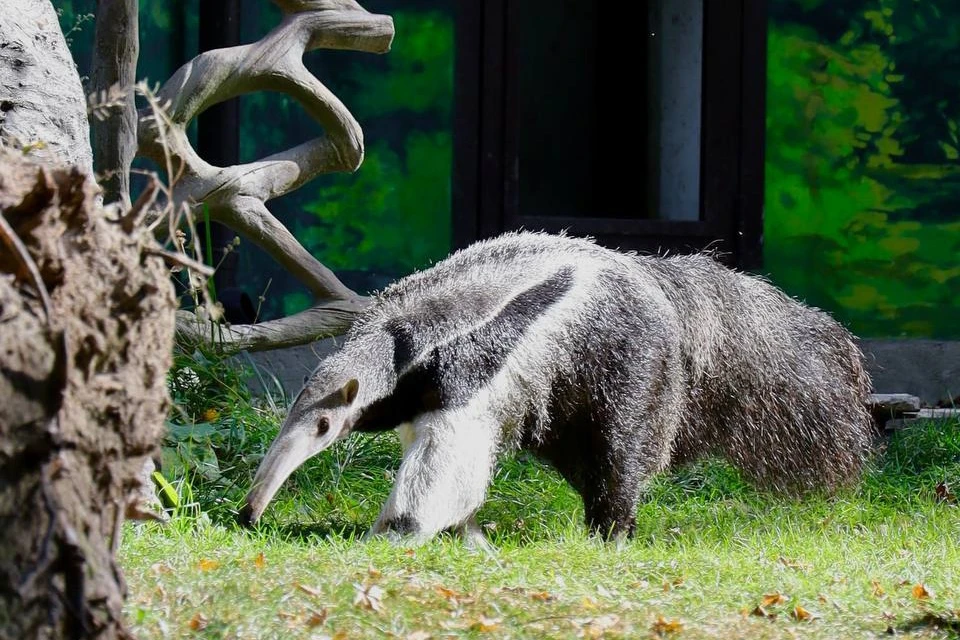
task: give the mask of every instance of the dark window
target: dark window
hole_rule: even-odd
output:
[[[458,21],[456,160],[454,176],[454,241],[460,245],[510,229],[525,228],[590,235],[607,245],[649,251],[690,251],[712,246],[726,254],[727,261],[742,266],[756,266],[760,254],[766,27],[764,3],[760,0],[732,0],[723,3],[700,0],[661,0],[613,5],[585,0],[463,0]]]

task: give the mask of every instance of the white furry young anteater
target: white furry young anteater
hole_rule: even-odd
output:
[[[589,527],[603,534],[632,534],[637,504],[644,482],[668,466],[712,454],[722,455],[759,486],[791,493],[843,485],[857,477],[870,442],[871,418],[865,403],[871,384],[851,335],[825,313],[803,305],[762,280],[727,269],[706,255],[643,256],[606,249],[586,239],[539,233],[510,233],[473,245],[384,289],[347,334],[341,349],[325,359],[307,381],[256,474],[240,520],[248,524],[257,519],[284,480],[302,463],[353,431],[399,430],[405,453],[391,494],[371,532],[421,542],[450,527],[465,533],[471,542],[483,543],[473,516],[484,501],[498,453],[517,448],[527,449],[553,465],[582,496]]]

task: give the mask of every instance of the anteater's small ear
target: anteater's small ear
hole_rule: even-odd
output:
[[[353,403],[357,395],[359,387],[359,383],[357,379],[350,379],[340,390],[344,403],[348,405]]]

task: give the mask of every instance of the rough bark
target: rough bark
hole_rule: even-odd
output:
[[[394,35],[392,18],[369,13],[352,0],[277,0],[285,15],[280,25],[252,44],[207,51],[181,67],[158,91],[158,103],[166,105],[166,119],[154,117],[150,110],[142,110],[139,131],[139,152],[155,161],[174,177],[173,198],[176,207],[205,205],[212,221],[222,223],[263,248],[313,293],[320,303],[309,312],[264,326],[238,327],[212,332],[225,350],[262,349],[298,344],[346,330],[355,314],[365,306],[368,300],[347,288],[329,269],[312,256],[267,208],[265,202],[291,192],[321,173],[356,170],[364,160],[363,132],[347,108],[302,63],[304,53],[321,47],[380,53],[388,52]],[[293,148],[250,163],[228,167],[216,167],[201,159],[188,141],[186,129],[191,120],[208,107],[241,94],[259,90],[282,91],[297,100],[323,128],[324,134]],[[183,338],[197,338],[196,321],[180,322]],[[199,335],[212,333],[200,328]]]
[[[41,166],[18,154],[0,149],[0,236],[5,250],[0,251],[0,419],[0,553],[0,638],[111,637],[126,636],[121,615],[126,586],[114,556],[128,502],[137,498],[140,472],[157,451],[169,402],[165,381],[173,345],[175,301],[169,276],[152,236],[111,219],[96,203],[97,188],[91,177],[75,168]]]
[[[83,90],[74,64],[59,26],[57,14],[49,0],[0,0],[0,145],[28,150],[29,155],[46,160],[54,160],[76,166],[86,173],[92,173],[92,156]]]
[[[99,175],[105,203],[119,202],[125,209],[130,207],[130,168],[137,149],[136,133],[138,116],[135,101],[134,90],[139,49],[138,0],[98,0],[97,7],[94,52],[91,76],[91,88],[96,100],[119,99],[119,103],[94,115],[90,122],[93,141],[94,166]]]

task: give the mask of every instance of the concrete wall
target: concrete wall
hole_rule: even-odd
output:
[[[918,396],[928,406],[960,396],[960,342],[912,339],[895,340],[889,339],[881,340],[874,339],[860,341],[867,358],[867,365],[873,379],[875,393],[908,393]],[[337,347],[337,340],[329,339],[306,346],[267,352],[235,356],[239,362],[253,362],[267,386],[273,390],[278,383],[290,399],[300,390],[305,378],[317,365],[320,359]],[[261,382],[255,378],[251,383],[256,393],[262,390]]]
[[[879,393],[906,392],[917,396],[930,406],[940,401],[947,402],[955,398],[960,406],[960,341],[944,341],[920,339],[863,339],[860,345],[867,357],[867,365],[873,380],[875,391]]]

